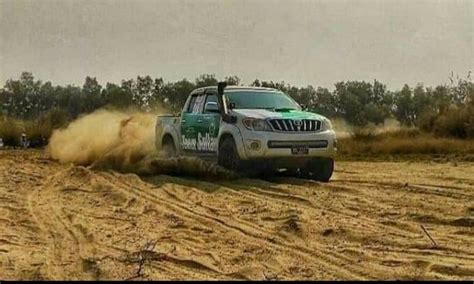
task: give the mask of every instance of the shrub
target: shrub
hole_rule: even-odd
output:
[[[20,146],[20,137],[22,133],[26,133],[27,138],[30,142],[30,146],[35,147],[40,147],[46,145],[54,129],[61,128],[67,125],[71,118],[69,114],[63,110],[55,109],[41,115],[38,119],[23,121],[8,117],[1,118],[0,123],[0,136],[3,140],[5,145],[12,146]]]
[[[366,127],[355,127],[353,130],[352,137],[354,140],[363,141],[368,141],[373,140],[377,138],[376,131],[376,129],[374,125],[370,125]]]
[[[2,138],[5,145],[11,146],[15,146],[19,145],[19,141],[22,131],[21,127],[18,121],[17,121],[12,118],[7,117],[3,117],[1,118],[0,119],[0,138]]]
[[[434,122],[433,131],[436,135],[441,136],[461,138],[468,138],[468,133],[469,123],[471,119],[470,116],[474,115],[474,113],[470,114],[467,108],[459,107],[452,107],[442,115],[439,116]]]
[[[338,139],[338,151],[340,158],[357,157],[357,158],[370,157],[401,156],[413,156],[426,155],[430,156],[443,155],[455,155],[466,159],[470,156],[474,155],[474,144],[472,140],[440,137],[437,137],[432,134],[423,132],[415,128],[404,129],[376,134],[372,133],[364,135],[360,134],[349,137]]]
[[[435,123],[438,116],[438,115],[434,110],[430,109],[425,109],[427,110],[423,111],[417,119],[417,123],[416,123],[420,129],[427,132],[431,132],[434,128]]]

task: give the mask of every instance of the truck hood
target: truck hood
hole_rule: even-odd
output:
[[[231,112],[239,116],[244,117],[264,119],[272,118],[273,119],[277,118],[284,119],[312,119],[323,120],[327,118],[318,114],[305,111],[297,110],[284,111],[280,112],[270,110],[262,109],[235,109]]]

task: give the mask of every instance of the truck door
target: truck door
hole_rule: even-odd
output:
[[[198,134],[200,130],[200,125],[203,122],[202,117],[202,111],[205,98],[204,94],[196,94],[191,96],[190,101],[187,107],[184,111],[182,115],[181,124],[181,149],[186,152],[191,153],[198,152]]]
[[[206,96],[202,117],[202,124],[200,127],[200,132],[202,133],[201,148],[202,152],[206,154],[210,154],[214,155],[217,154],[217,140],[219,132],[220,122],[221,118],[219,110],[218,100],[217,95],[213,93],[206,94]]]

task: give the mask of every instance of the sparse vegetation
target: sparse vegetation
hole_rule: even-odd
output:
[[[315,88],[310,85],[299,88],[283,82],[253,80],[251,85],[256,86],[276,88],[290,95],[300,104],[309,110],[322,114],[334,120],[342,120],[347,124],[357,128],[352,135],[354,139],[341,139],[341,153],[346,154],[409,154],[419,150],[423,153],[471,153],[472,141],[468,140],[464,142],[447,138],[474,139],[474,84],[469,73],[465,79],[451,77],[451,84],[438,86],[433,88],[419,84],[413,89],[406,85],[399,91],[389,91],[384,84],[376,80],[372,83],[361,81],[337,82],[333,91],[320,87]],[[31,73],[23,72],[18,80],[8,80],[0,91],[0,136],[6,145],[17,146],[21,133],[26,133],[29,139],[39,146],[43,145],[48,141],[53,129],[59,128],[81,115],[90,113],[100,108],[107,108],[124,110],[132,108],[144,112],[154,112],[164,108],[176,113],[182,107],[190,91],[197,87],[216,85],[218,81],[214,75],[204,74],[200,76],[193,82],[186,79],[175,82],[166,82],[161,78],[153,79],[149,76],[139,76],[135,79],[123,80],[120,85],[107,83],[104,89],[95,78],[86,77],[83,87],[71,86],[54,86],[49,82],[36,81]],[[387,134],[373,133],[371,128],[380,126],[388,119],[397,119],[402,127],[419,128],[421,132],[407,140],[405,133]],[[239,85],[242,81],[236,76],[224,78],[230,85]],[[368,145],[363,145],[369,137]],[[449,146],[454,148],[442,149]]]
[[[451,159],[467,161],[474,161],[474,139],[468,139],[451,138],[443,137],[438,137],[433,134],[424,132],[416,128],[408,128],[378,133],[365,127],[364,129],[355,130],[353,135],[338,139],[339,159],[371,159],[375,158],[380,159],[438,159],[445,160],[446,158]]]
[[[25,133],[30,141],[30,147],[41,147],[46,145],[54,129],[57,129],[67,125],[70,120],[70,115],[63,110],[57,109],[53,109],[40,115],[37,119],[23,120],[5,116],[0,119],[0,138],[2,138],[5,144],[11,146],[19,146],[21,133]]]

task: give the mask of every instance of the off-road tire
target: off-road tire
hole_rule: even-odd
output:
[[[334,169],[334,160],[329,158],[319,158],[313,160],[309,162],[304,169],[301,169],[301,177],[323,182],[328,182],[332,176]]]
[[[172,158],[177,156],[177,154],[176,147],[175,147],[173,139],[169,137],[167,137],[163,139],[162,147],[162,151],[163,155],[167,158]]]
[[[223,167],[229,170],[240,172],[242,163],[241,161],[233,138],[227,137],[219,144],[218,155],[218,165]]]

